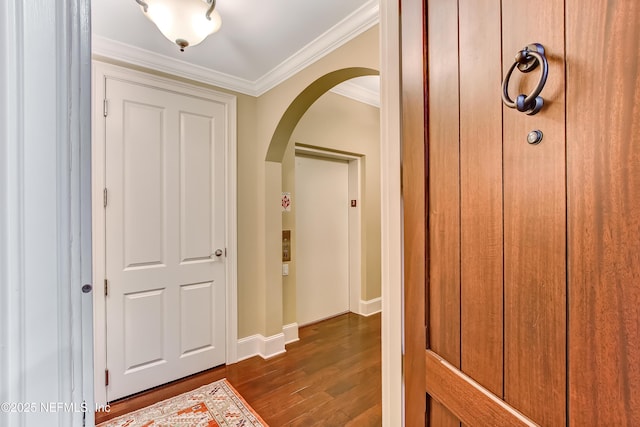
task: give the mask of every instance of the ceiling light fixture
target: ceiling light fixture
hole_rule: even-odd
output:
[[[141,7],[146,16],[154,23],[165,37],[179,46],[182,52],[188,46],[194,46],[203,41],[206,37],[220,29],[221,25],[221,17],[215,9],[217,0],[135,0]]]

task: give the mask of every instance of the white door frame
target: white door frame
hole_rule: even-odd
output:
[[[105,122],[104,117],[105,79],[110,78],[132,82],[179,93],[208,99],[224,104],[226,108],[226,129],[227,139],[225,145],[226,167],[226,237],[227,258],[226,263],[226,364],[237,362],[237,214],[236,109],[237,101],[235,96],[110,64],[93,61],[93,99],[92,174],[93,189],[92,206],[93,215],[94,317],[95,361],[94,366],[95,398],[96,404],[107,404],[106,387],[104,386],[106,365],[106,307],[104,293],[105,265],[105,213],[103,205],[103,190],[105,186]]]
[[[380,111],[381,127],[381,236],[382,328],[381,332],[382,348],[382,426],[387,427],[404,425],[403,366],[403,263],[401,179],[401,112],[400,69],[401,65],[400,44],[400,15],[399,2],[395,0],[380,0],[380,73],[381,107]]]
[[[361,211],[362,207],[361,200],[361,157],[354,155],[339,153],[321,149],[304,146],[295,144],[295,155],[304,155],[319,158],[339,160],[348,162],[348,169],[349,181],[348,196],[350,200],[357,200],[357,207],[348,209],[349,235],[349,311],[362,315],[362,277],[362,215]]]
[[[39,426],[84,426],[85,414],[80,411],[43,411],[40,406],[58,402],[74,408],[93,401],[91,385],[91,333],[84,326],[91,309],[91,295],[89,287],[91,276],[90,253],[90,119],[90,17],[88,0],[53,1],[49,0],[7,0],[0,2],[0,43],[3,53],[0,59],[0,211],[0,402],[10,402],[9,410],[0,410],[0,425],[8,427]],[[86,414],[87,426],[92,424],[92,414]]]

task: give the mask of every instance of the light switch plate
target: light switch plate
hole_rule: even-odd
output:
[[[288,276],[289,274],[289,265],[287,264],[282,264],[282,275],[284,276]]]

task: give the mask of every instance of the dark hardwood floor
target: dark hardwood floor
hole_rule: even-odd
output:
[[[290,426],[381,426],[381,318],[379,314],[367,318],[352,314],[346,314],[299,329],[300,341],[287,345],[285,354],[266,360],[256,357],[231,365],[219,367],[111,404],[110,413],[96,413],[96,424],[194,389],[225,377],[271,427]]]

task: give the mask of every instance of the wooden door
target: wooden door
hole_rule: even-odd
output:
[[[109,103],[106,125],[106,269],[108,292],[106,299],[107,364],[109,375],[107,398],[111,401],[224,363],[226,335],[225,264],[224,247],[225,237],[224,106],[213,101],[148,86],[144,84],[108,78],[106,82],[106,98]]]
[[[640,325],[640,216],[640,135],[638,66],[640,61],[638,2],[557,0],[530,2],[522,0],[402,0],[403,105],[403,191],[405,217],[406,425],[549,425],[638,425],[640,421],[640,348],[637,344]],[[546,104],[538,114],[530,116],[502,106],[501,84],[518,51],[534,41],[545,46],[550,75],[541,94]],[[540,70],[527,74],[515,73],[508,88],[512,96],[529,93],[539,80]],[[544,134],[540,144],[528,144],[526,135],[536,129]]]

